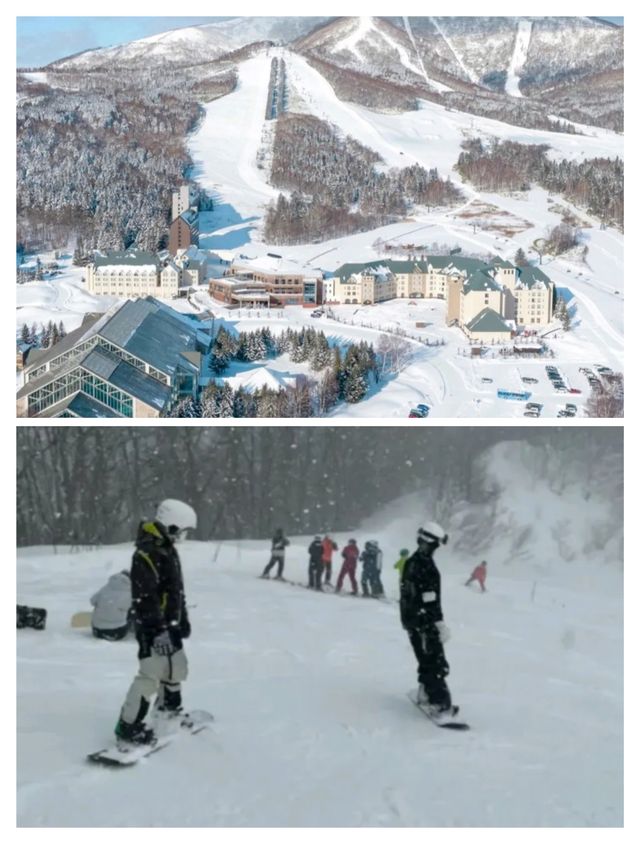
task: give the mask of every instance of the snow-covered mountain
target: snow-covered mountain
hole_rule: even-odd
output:
[[[52,67],[63,69],[104,67],[111,63],[122,64],[137,64],[143,62],[152,62],[176,64],[195,64],[212,60],[247,45],[258,42],[288,43],[328,19],[315,17],[246,17],[172,30],[118,46],[90,50],[53,63]]]
[[[573,460],[546,467],[539,447],[530,451],[517,441],[495,447],[487,454],[487,482],[494,489],[495,521],[481,520],[471,529],[472,508],[449,501],[451,543],[436,552],[442,578],[444,617],[453,634],[445,649],[452,669],[447,682],[473,730],[454,735],[431,726],[404,696],[415,683],[415,661],[394,603],[320,594],[292,585],[256,579],[268,559],[268,539],[182,543],[181,554],[193,633],[186,644],[191,674],[185,686],[186,706],[212,709],[217,719],[212,731],[183,739],[128,771],[88,769],[85,755],[108,744],[124,695],[137,667],[134,641],[110,643],[92,638],[88,630],[70,630],[69,619],[110,576],[130,563],[131,544],[86,548],[19,548],[17,567],[17,601],[49,609],[46,631],[17,631],[17,825],[37,827],[609,827],[623,824],[623,582],[619,559],[605,565],[590,524],[604,518],[613,537],[622,536],[621,514],[613,511],[614,483],[602,475],[591,485]],[[352,532],[334,535],[341,548],[351,534],[360,541],[377,536],[384,552],[383,581],[389,598],[398,596],[397,572],[392,567],[401,546],[414,547],[415,528],[435,512],[426,492],[385,507]],[[287,552],[285,576],[305,584],[309,536],[296,536]],[[481,557],[489,561],[486,595],[463,583]],[[504,557],[502,551],[528,526],[530,556]],[[570,561],[562,551],[566,545],[576,555]],[[565,525],[560,541],[555,526]]]

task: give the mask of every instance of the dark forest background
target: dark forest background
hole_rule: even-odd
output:
[[[425,508],[449,518],[462,504],[484,504],[492,492],[487,480],[487,453],[493,445],[511,440],[515,455],[525,442],[539,450],[537,473],[555,487],[567,480],[580,482],[587,500],[592,490],[622,504],[622,431],[610,428],[541,428],[457,427],[453,428],[327,427],[164,427],[111,428],[95,427],[20,427],[17,431],[17,545],[51,544],[80,545],[131,541],[140,519],[154,516],[156,504],[166,496],[186,500],[197,510],[199,521],[196,539],[264,538],[278,525],[291,534],[351,530],[381,506],[405,494],[425,490]]]

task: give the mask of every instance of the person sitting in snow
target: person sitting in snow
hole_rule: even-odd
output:
[[[464,586],[469,586],[474,580],[478,582],[481,588],[482,592],[486,592],[485,585],[487,570],[487,562],[482,560],[481,564],[475,567],[471,575],[466,582]]]
[[[128,570],[124,570],[111,576],[105,585],[89,599],[94,608],[92,613],[91,624],[94,637],[114,641],[124,639],[132,626],[132,602],[130,574]]]

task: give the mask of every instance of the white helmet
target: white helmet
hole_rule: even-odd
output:
[[[418,534],[417,538],[418,542],[423,542],[432,543],[435,541],[439,544],[446,544],[448,540],[448,535],[438,523],[434,522],[426,522],[424,526],[418,529]]]
[[[191,506],[181,501],[173,499],[166,499],[158,505],[156,516],[156,520],[166,527],[169,534],[178,539],[187,529],[195,529],[197,526],[197,515]]]

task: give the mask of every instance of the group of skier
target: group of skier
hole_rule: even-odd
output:
[[[176,545],[188,530],[197,527],[196,513],[188,504],[168,498],[158,506],[155,519],[140,523],[130,571],[121,573],[111,586],[129,586],[132,610],[125,613],[126,623],[117,628],[94,627],[94,633],[111,629],[112,635],[101,638],[119,638],[131,623],[138,643],[138,672],[126,696],[115,730],[120,745],[146,744],[155,742],[154,730],[145,722],[154,699],[154,718],[172,718],[183,715],[181,685],[187,677],[188,666],[183,643],[191,633],[180,561]],[[434,720],[450,720],[457,715],[446,680],[450,670],[443,647],[449,636],[441,605],[441,580],[433,556],[437,548],[449,541],[446,532],[434,521],[418,529],[416,551],[403,549],[395,565],[400,577],[400,618],[418,663],[418,702],[426,707]],[[358,560],[362,562],[361,586],[364,595],[384,595],[380,575],[382,555],[377,540],[367,540],[361,553],[355,539],[350,539],[341,552],[343,561],[335,588],[339,592],[346,576],[350,579],[353,594],[357,594],[356,568]],[[316,535],[309,547],[309,587],[318,589],[331,582],[333,553],[339,549],[332,537]],[[285,548],[291,543],[279,528],[273,537],[270,560],[261,576],[268,577],[271,569],[277,565],[277,578],[283,578]],[[486,565],[483,561],[468,580],[478,579],[483,589]],[[128,592],[123,588],[124,599],[116,599],[125,610]],[[96,607],[105,594],[103,588],[94,598]]]
[[[362,562],[361,581],[362,594],[366,597],[380,597],[385,594],[380,575],[382,567],[382,552],[376,539],[365,541],[364,550],[360,551],[356,539],[351,538],[341,551],[342,563],[335,587],[335,592],[340,592],[345,578],[350,579],[352,594],[358,595],[358,587],[356,572],[358,561]],[[309,559],[308,566],[308,587],[320,591],[326,586],[331,586],[333,567],[333,553],[339,550],[337,542],[327,534],[323,537],[319,534],[314,537],[308,548]],[[281,528],[277,528],[272,541],[270,559],[260,577],[268,578],[273,567],[277,564],[276,579],[283,579],[285,556],[285,548],[290,544]]]

